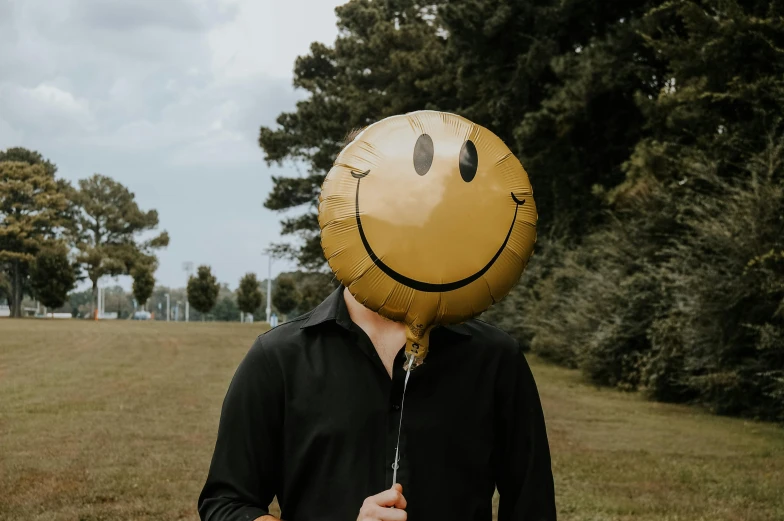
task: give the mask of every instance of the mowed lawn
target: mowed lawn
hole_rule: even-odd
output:
[[[221,402],[235,367],[263,327],[258,324],[103,322],[24,320],[0,319],[0,520],[158,520],[197,519],[196,500],[206,474],[214,442]],[[784,430],[777,426],[711,416],[691,408],[645,402],[638,396],[585,385],[578,374],[530,359],[544,404],[553,455],[560,520],[784,520]]]

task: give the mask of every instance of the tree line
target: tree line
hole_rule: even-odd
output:
[[[187,285],[185,295],[191,306],[204,316],[214,314],[214,319],[231,321],[237,319],[240,312],[256,317],[265,315],[266,300],[263,291],[266,281],[259,281],[255,273],[247,273],[240,280],[237,290],[233,292],[225,285],[220,285],[212,274],[209,266],[199,266],[196,276],[190,278]],[[284,272],[271,281],[271,311],[282,316],[284,320],[304,313],[312,309],[322,301],[337,286],[332,276],[322,272],[307,272],[297,271],[288,273]],[[214,313],[217,305],[221,306],[220,313]],[[222,288],[224,295],[220,297]]]
[[[184,305],[187,300],[191,307],[189,320],[194,321],[239,321],[251,314],[255,320],[265,319],[267,281],[258,279],[256,273],[247,273],[240,280],[236,289],[232,290],[228,283],[218,281],[209,266],[203,265],[198,267],[196,275],[190,278],[186,287],[178,288],[155,286],[149,293],[144,301],[140,301],[136,288],[128,294],[120,285],[104,288],[104,308],[107,313],[116,313],[119,319],[130,319],[139,306],[152,312],[155,320],[166,320],[167,294],[170,307],[171,319],[184,321]],[[305,313],[320,303],[337,286],[332,277],[324,273],[295,271],[281,273],[271,281],[272,296],[270,309],[283,321]],[[65,304],[60,310],[69,312],[75,317],[89,317],[91,312],[92,291],[71,291]]]
[[[92,284],[92,308],[96,310],[98,281],[103,276],[131,275],[134,279],[134,289],[142,296],[152,290],[157,262],[155,251],[168,245],[169,237],[165,230],[148,239],[143,239],[142,235],[158,228],[158,213],[154,210],[144,211],[140,209],[133,193],[112,178],[99,174],[81,180],[75,185],[56,177],[57,166],[38,152],[15,146],[0,152],[0,297],[8,300],[12,317],[21,317],[23,295],[30,295],[49,308],[60,308],[78,281],[89,279]]]
[[[768,0],[529,1],[463,0],[353,0],[336,9],[340,34],[331,46],[316,42],[294,65],[294,85],[308,94],[293,111],[280,114],[274,127],[261,127],[258,141],[269,163],[298,162],[307,166],[305,175],[276,177],[265,206],[280,211],[302,206],[311,209],[282,221],[282,231],[298,240],[277,248],[311,270],[323,268],[315,206],[319,188],[348,132],[388,116],[421,109],[455,112],[495,131],[510,147],[528,170],[540,214],[538,247],[524,276],[509,296],[483,316],[511,332],[523,346],[558,363],[579,368],[596,383],[642,392],[659,401],[699,403],[718,413],[784,421],[784,3]]]

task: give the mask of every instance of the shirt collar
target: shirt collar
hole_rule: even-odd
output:
[[[314,327],[327,322],[334,322],[346,329],[351,329],[352,322],[343,296],[344,286],[340,284],[337,289],[331,293],[328,297],[313,310],[310,315],[302,324],[301,329]],[[443,328],[459,335],[470,337],[472,333],[465,323],[442,326]]]
[[[344,287],[340,284],[330,295],[313,310],[308,318],[302,324],[301,329],[303,329],[316,326],[326,322],[335,322],[347,329],[350,329],[351,321],[343,296]]]

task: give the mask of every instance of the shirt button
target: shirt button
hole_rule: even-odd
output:
[[[400,410],[400,405],[398,404],[393,404],[393,409],[397,411],[398,410]]]

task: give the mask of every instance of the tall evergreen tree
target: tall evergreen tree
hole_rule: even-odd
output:
[[[14,161],[0,161],[0,262],[9,275],[11,291],[10,302],[12,316],[21,317],[21,304],[30,264],[41,247],[49,241],[53,240],[64,223],[62,219],[62,213],[67,207],[67,201],[64,194],[59,190],[56,182],[43,165]]]

